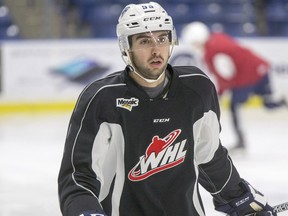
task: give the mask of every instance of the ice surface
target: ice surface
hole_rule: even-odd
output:
[[[60,165],[68,123],[70,116],[70,112],[65,113],[49,114],[32,114],[4,116],[0,116],[0,216],[14,216],[18,215],[25,216],[60,216],[57,193],[57,177]],[[234,163],[243,177],[248,180],[251,184],[265,194],[272,205],[288,201],[288,174],[287,170],[288,160],[288,109],[282,109],[275,111],[268,111],[263,108],[248,109],[244,108],[241,113],[242,124],[245,132],[248,145],[247,153],[244,155],[232,155]],[[222,143],[228,147],[234,142],[234,138],[228,111],[222,111],[222,126],[223,130],[221,135]],[[214,211],[210,195],[201,188],[201,191],[206,209],[206,215],[211,216],[223,215]]]

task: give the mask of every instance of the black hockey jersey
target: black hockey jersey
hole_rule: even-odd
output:
[[[60,204],[63,215],[68,216],[78,216],[88,210],[103,210],[109,216],[201,216],[205,215],[198,189],[198,182],[220,202],[225,202],[223,194],[233,191],[241,180],[226,151],[222,146],[219,139],[220,127],[219,119],[220,115],[217,95],[213,83],[202,71],[195,67],[172,67],[168,65],[167,70],[170,74],[171,80],[168,92],[160,97],[153,99],[149,98],[145,91],[132,80],[127,69],[92,83],[83,90],[78,100],[70,120],[62,163],[58,179]]]

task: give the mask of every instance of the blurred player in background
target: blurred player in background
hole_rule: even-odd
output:
[[[184,42],[190,45],[193,51],[196,55],[200,56],[215,80],[216,81],[217,91],[220,96],[226,91],[230,91],[230,109],[232,116],[233,124],[237,140],[235,145],[230,150],[241,149],[245,150],[245,137],[244,137],[239,118],[239,106],[246,102],[251,95],[259,95],[263,100],[264,107],[271,108],[279,107],[285,104],[284,100],[275,99],[272,90],[268,74],[270,66],[268,62],[254,52],[241,45],[241,44],[225,33],[211,33],[207,25],[201,22],[191,22],[182,29],[181,37]]]
[[[173,46],[177,44],[177,37],[172,19],[159,4],[151,2],[144,4],[131,4],[125,7],[119,18],[117,33],[122,56],[127,66],[123,70],[93,82],[85,88],[78,100],[72,115],[66,140],[64,153],[58,180],[60,204],[63,216],[165,216],[204,216],[205,214],[199,191],[199,183],[212,195],[216,210],[235,216],[241,216],[251,213],[258,216],[277,216],[264,197],[240,176],[219,139],[220,127],[220,112],[216,90],[211,80],[198,68],[185,66],[173,67],[167,63],[171,55]]]

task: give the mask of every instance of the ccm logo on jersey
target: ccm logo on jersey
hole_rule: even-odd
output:
[[[116,106],[122,108],[126,109],[130,111],[133,109],[131,108],[138,106],[139,100],[139,99],[133,97],[129,99],[121,98],[117,98],[116,101]]]
[[[186,150],[184,150],[186,143],[186,139],[180,142],[175,143],[176,138],[180,135],[181,131],[180,129],[176,129],[176,130],[170,133],[164,138],[159,138],[159,136],[154,136],[151,143],[146,150],[145,155],[141,156],[139,162],[129,171],[128,178],[132,181],[140,181],[145,179],[155,174],[171,168],[176,166],[180,164],[184,161],[186,154]]]
[[[153,123],[166,123],[170,121],[170,118],[165,118],[161,119],[153,119]]]

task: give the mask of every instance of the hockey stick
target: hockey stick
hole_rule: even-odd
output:
[[[273,207],[273,211],[276,213],[281,213],[279,212],[287,211],[288,209],[288,202],[287,202],[274,206]],[[257,213],[252,213],[250,214],[244,216],[253,216]]]

